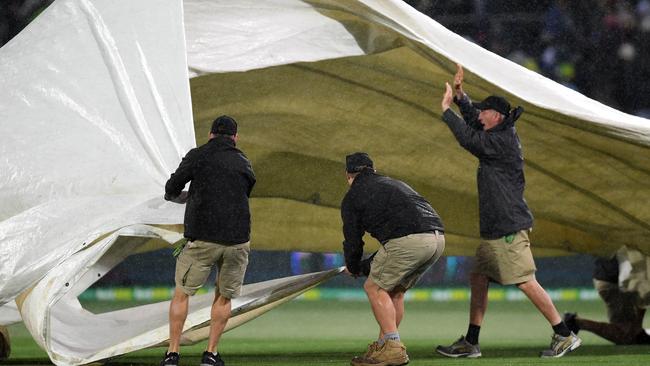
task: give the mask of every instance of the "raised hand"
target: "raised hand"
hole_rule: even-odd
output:
[[[457,65],[457,71],[454,77],[454,87],[455,93],[457,98],[460,99],[463,97],[464,93],[462,86],[464,75],[464,71],[462,65],[458,64]]]
[[[452,90],[450,85],[447,81],[445,84],[445,89],[446,87],[445,93],[443,96],[441,104],[442,108],[443,113],[444,112],[448,109],[449,109],[453,99]]]

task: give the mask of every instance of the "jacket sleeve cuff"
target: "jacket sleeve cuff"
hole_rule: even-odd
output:
[[[465,104],[465,105],[469,103],[470,103],[469,96],[468,98],[467,94],[463,93],[463,97],[459,99],[456,95],[454,95],[453,100],[456,105],[461,106]]]
[[[360,274],[361,264],[361,258],[363,253],[362,249],[355,245],[344,240],[343,245],[345,262],[346,266],[351,273],[356,274]]]
[[[442,115],[442,120],[449,125],[452,124],[459,122],[460,118],[451,108],[447,108]]]

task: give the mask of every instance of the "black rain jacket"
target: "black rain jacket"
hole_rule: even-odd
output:
[[[478,120],[479,110],[475,108],[469,98],[466,96],[461,99],[453,98],[461,111],[463,119],[450,109],[446,110],[442,116],[461,146],[479,159],[477,178],[479,202],[480,230],[481,237],[485,239],[496,239],[523,230],[532,228],[533,222],[533,216],[523,196],[525,185],[524,170],[524,162],[521,145],[514,124],[523,110],[517,109],[500,124],[487,131],[483,131],[483,126]]]
[[[346,265],[353,274],[359,274],[364,243],[362,237],[366,231],[383,245],[390,239],[402,237],[410,234],[439,231],[443,232],[444,228],[439,215],[425,199],[404,182],[385,176],[377,174],[369,169],[364,169],[354,180],[341,205],[341,211],[344,239],[343,246]]]
[[[180,195],[186,183],[191,181],[189,189],[184,221],[184,236],[191,240],[200,240],[229,245],[244,243],[250,241],[250,221],[249,198],[256,179],[250,163],[244,153],[235,147],[235,142],[227,136],[217,136],[201,146],[190,150],[183,159],[177,169],[168,180],[165,187],[165,199],[172,200]]]

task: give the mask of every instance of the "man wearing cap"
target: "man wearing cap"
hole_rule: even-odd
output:
[[[444,249],[444,229],[440,217],[425,199],[405,183],[376,173],[373,163],[368,154],[359,152],[346,156],[346,178],[350,187],[341,204],[344,240],[343,247],[347,271],[353,276],[368,275],[364,285],[372,310],[380,328],[378,340],[370,344],[365,355],[351,359],[353,366],[375,365],[401,365],[410,362],[405,347],[400,339],[398,328],[404,313],[404,293],[415,284],[424,272],[439,259]],[[370,264],[369,273],[364,273],[362,257],[364,244],[362,237],[366,231],[382,244]]]
[[[489,281],[506,285],[517,285],[540,311],[554,329],[550,349],[542,351],[541,357],[560,357],[581,345],[581,340],[567,328],[547,293],[537,281],[534,274],[536,270],[528,236],[533,224],[533,217],[523,196],[525,186],[522,149],[514,124],[524,110],[521,106],[511,111],[510,105],[503,97],[489,96],[480,103],[473,104],[462,89],[463,69],[459,64],[454,80],[455,93],[454,102],[459,106],[463,119],[450,109],[453,93],[450,85],[446,82],[446,91],[442,100],[443,121],[447,124],[461,146],[479,159],[477,179],[478,187],[481,242],[476,252],[474,268],[470,276],[471,295],[469,327],[466,335],[448,347],[438,346],[436,351],[444,356],[477,358],[481,356],[478,338],[487,305]]]
[[[176,288],[170,305],[170,344],[161,366],[178,365],[180,336],[188,313],[189,298],[205,283],[215,263],[218,268],[214,300],[212,305],[209,337],[207,349],[203,354],[201,366],[225,365],[216,349],[231,310],[231,300],[240,293],[247,265],[250,248],[250,221],[249,198],[256,179],[249,161],[242,151],[236,148],[238,138],[236,121],[231,117],[223,115],[214,120],[209,135],[209,141],[201,146],[190,150],[167,182],[165,188],[165,199],[178,203],[187,203],[184,222],[184,236],[188,240],[177,259],[175,277]],[[182,190],[188,182],[192,182],[187,192]]]

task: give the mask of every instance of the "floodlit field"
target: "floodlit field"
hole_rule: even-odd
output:
[[[480,365],[650,365],[650,346],[615,346],[589,333],[580,333],[584,341],[583,346],[561,359],[545,360],[538,359],[538,352],[550,344],[551,329],[529,302],[491,302],[481,336],[483,358],[475,360],[452,360],[434,354],[433,349],[436,345],[453,341],[466,331],[468,303],[464,302],[415,302],[406,304],[406,316],[399,329],[413,365],[473,364]],[[378,331],[367,302],[317,301],[294,301],[224,335],[220,349],[227,365],[346,365],[353,356],[362,353]],[[10,327],[12,339],[12,358],[2,364],[49,364],[47,356],[33,341],[22,325]],[[112,360],[110,365],[156,365],[165,349],[159,348],[137,352]],[[581,315],[603,320],[605,316],[604,305],[600,301],[557,302],[560,311],[577,310]],[[181,365],[198,365],[204,343],[182,349]],[[100,303],[93,303],[88,306],[97,309],[107,306]]]

